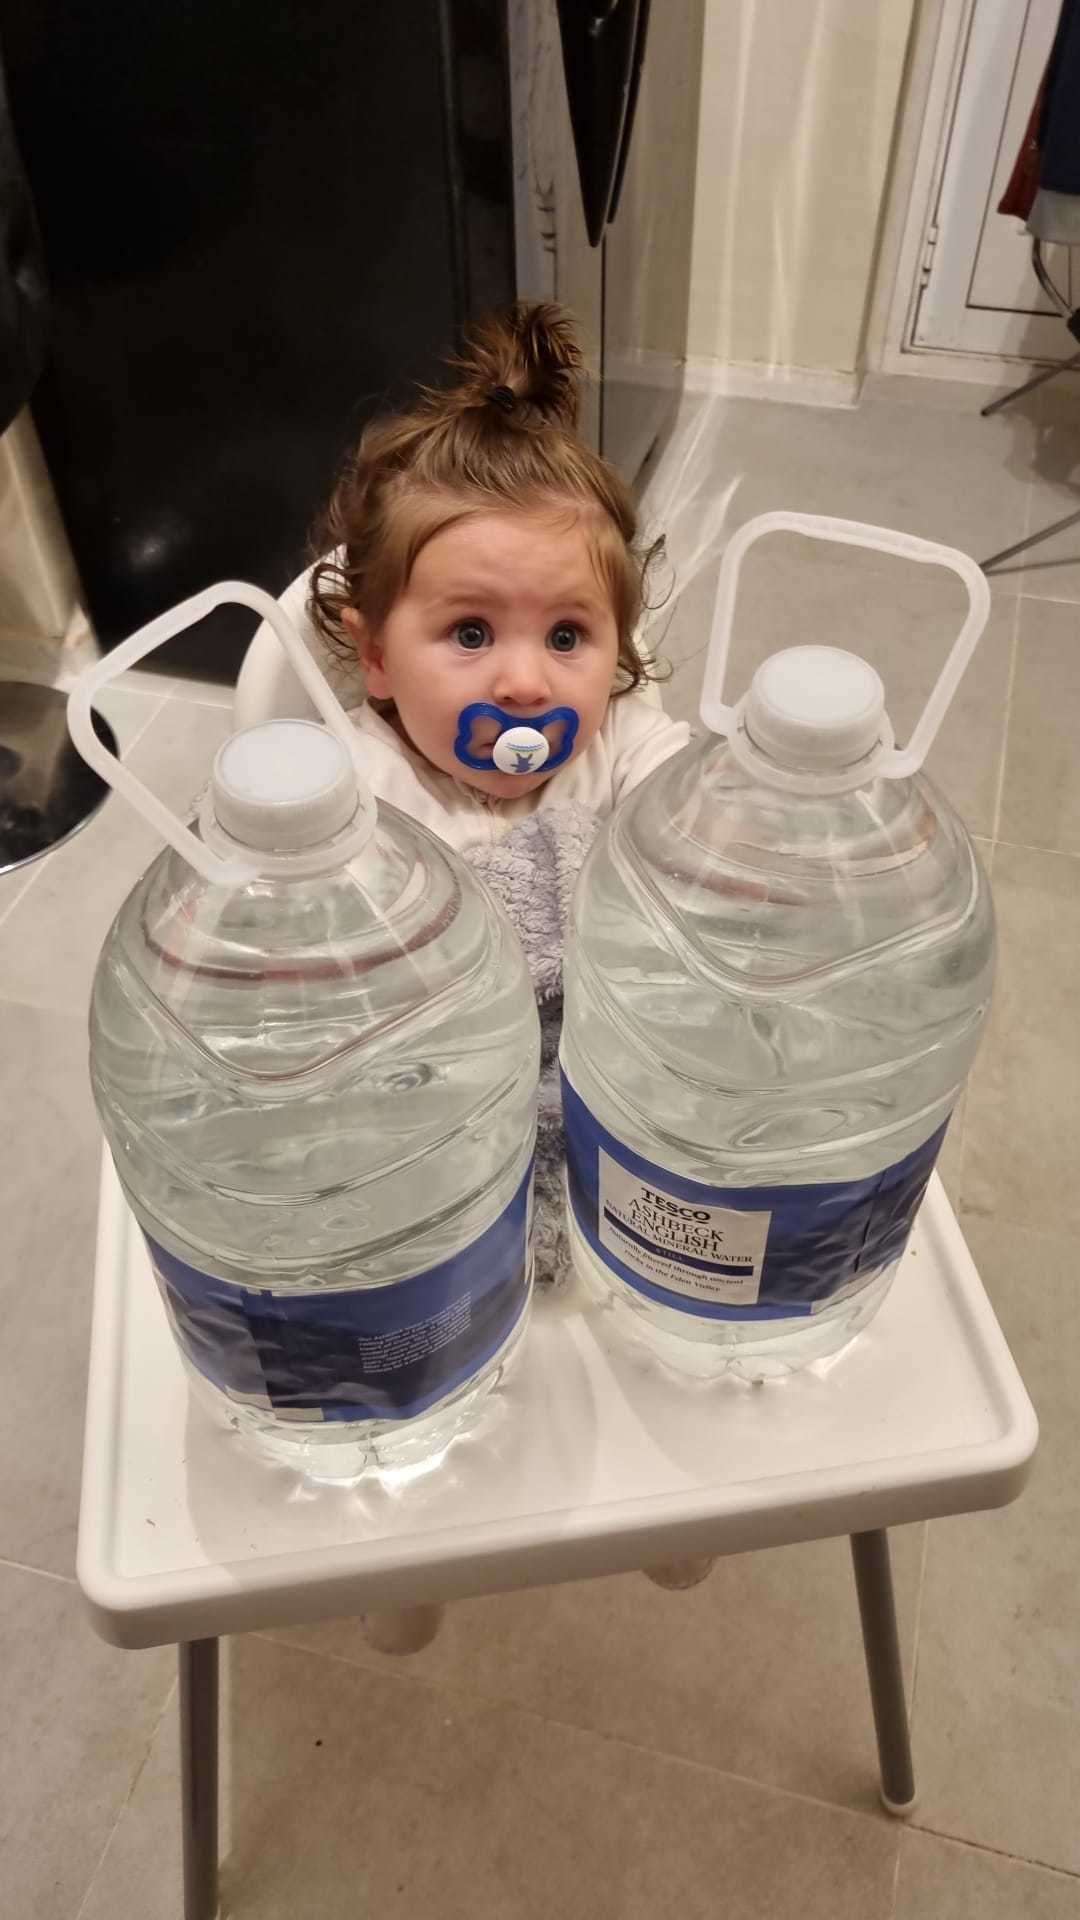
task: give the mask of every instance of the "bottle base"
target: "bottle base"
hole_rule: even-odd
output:
[[[877,1313],[889,1289],[898,1261],[871,1278],[865,1285],[822,1313],[786,1320],[712,1320],[667,1308],[630,1288],[608,1270],[590,1247],[568,1206],[567,1224],[573,1267],[592,1301],[608,1312],[620,1336],[647,1350],[658,1365],[680,1378],[709,1382],[726,1374],[754,1385],[780,1380],[839,1353]]]
[[[422,1416],[400,1420],[373,1420],[359,1423],[277,1420],[264,1408],[232,1403],[185,1361],[193,1392],[218,1423],[233,1431],[249,1450],[318,1484],[351,1485],[370,1475],[397,1484],[430,1472],[440,1464],[453,1442],[471,1430],[482,1417],[487,1403],[520,1353],[532,1302],[527,1302],[508,1338],[483,1370]]]

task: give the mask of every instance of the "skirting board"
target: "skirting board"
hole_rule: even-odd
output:
[[[851,408],[857,405],[863,378],[860,372],[750,363],[729,363],[702,356],[689,356],[685,362],[684,388],[687,393],[775,400],[811,406]]]
[[[888,374],[970,383],[1007,389],[1020,385],[1042,367],[1054,364],[1062,366],[1073,343],[1068,341],[1060,363],[992,355],[975,355],[925,349],[899,349],[887,347],[882,355],[879,371]],[[1062,371],[1058,377],[1060,388],[1080,392],[1080,381],[1075,373]]]

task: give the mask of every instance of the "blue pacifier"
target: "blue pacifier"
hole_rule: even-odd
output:
[[[465,707],[460,714],[454,748],[455,756],[470,769],[528,775],[539,771],[552,772],[571,756],[580,723],[580,715],[571,707],[554,707],[526,724],[494,703],[478,702]],[[473,729],[477,720],[495,720],[503,729],[493,743],[477,752],[473,749]],[[541,729],[556,722],[563,724],[563,739],[555,752]]]

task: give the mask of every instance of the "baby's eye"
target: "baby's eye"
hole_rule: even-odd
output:
[[[467,651],[480,651],[490,643],[490,633],[485,623],[477,620],[467,620],[458,624],[454,631],[458,644]]]
[[[548,638],[548,646],[557,653],[566,654],[573,653],[579,646],[581,639],[580,631],[573,625],[566,623],[561,623],[552,630]]]

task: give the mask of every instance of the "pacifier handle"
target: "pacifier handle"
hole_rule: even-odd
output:
[[[702,723],[713,732],[729,738],[738,731],[742,708],[723,702],[723,688],[730,649],[736,591],[742,561],[750,545],[769,533],[794,532],[812,538],[884,552],[922,564],[940,565],[960,576],[968,591],[968,608],[960,630],[905,749],[883,747],[872,768],[873,775],[889,778],[907,777],[920,769],[936,736],[988,619],[991,601],[988,581],[977,563],[962,551],[902,532],[835,517],[778,511],[750,519],[730,538],[721,563],[700,706]]]
[[[71,739],[84,760],[137,810],[189,864],[211,883],[230,886],[244,885],[257,877],[262,869],[247,860],[222,860],[99,739],[93,728],[91,713],[95,694],[163,644],[225,603],[246,606],[268,624],[325,724],[344,745],[359,776],[361,796],[366,792],[366,779],[357,732],[278,602],[262,589],[246,582],[226,581],[212,585],[155,618],[82,673],[68,694],[67,719]]]

